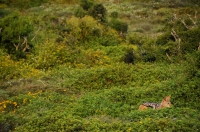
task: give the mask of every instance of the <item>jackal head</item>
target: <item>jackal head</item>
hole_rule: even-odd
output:
[[[168,107],[172,106],[171,105],[170,98],[170,96],[166,96],[162,101],[161,104],[161,108]]]

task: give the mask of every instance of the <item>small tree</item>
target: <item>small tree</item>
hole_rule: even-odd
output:
[[[107,11],[105,7],[101,4],[97,4],[93,6],[89,12],[90,15],[97,20],[101,22],[106,22],[106,15]]]

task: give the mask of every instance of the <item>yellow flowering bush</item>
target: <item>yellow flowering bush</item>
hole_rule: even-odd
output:
[[[70,29],[70,33],[66,37],[69,39],[73,36],[77,43],[77,41],[83,41],[88,40],[90,36],[92,36],[101,35],[102,33],[101,34],[103,27],[103,26],[97,22],[94,18],[90,16],[86,16],[82,18],[78,18],[73,16],[74,17],[72,17],[68,20],[67,21],[67,25],[68,25]]]
[[[1,56],[0,59],[0,78],[4,80],[14,79],[23,78],[33,78],[37,77],[36,78],[40,77],[41,73],[42,72],[33,68],[29,65],[27,64],[23,61],[14,61],[8,56]]]
[[[68,61],[69,61],[69,55],[68,48],[63,44],[57,44],[57,45],[50,41],[49,42],[45,42],[35,46],[35,54],[30,55],[29,58],[29,63],[34,67],[37,69],[44,69],[46,70],[60,64],[62,64]]]
[[[8,100],[7,100],[0,102],[0,112],[3,112],[17,108],[18,106],[17,102]]]
[[[93,66],[98,65],[96,66],[102,65],[106,65],[110,63],[110,60],[108,56],[106,56],[105,52],[101,50],[97,50],[90,49],[83,51],[85,53],[83,53],[84,55],[82,59],[81,58],[81,63],[86,64],[88,66]]]

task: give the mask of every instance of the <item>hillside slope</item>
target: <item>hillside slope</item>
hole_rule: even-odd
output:
[[[130,1],[115,3],[107,1],[102,4],[95,3],[87,10],[82,9],[81,5],[69,3],[62,4],[54,3],[43,3],[42,5],[25,9],[9,7],[4,5],[0,7],[2,12],[0,23],[0,75],[0,132],[6,132],[10,131],[23,132],[37,131],[41,132],[52,131],[133,131],[185,131],[198,132],[200,129],[200,97],[200,52],[199,47],[200,21],[199,16],[200,8],[197,6],[187,6],[183,4],[175,6],[154,2],[146,3],[142,2]],[[161,102],[166,95],[171,95],[171,107],[158,110],[149,109],[145,111],[138,111],[139,105],[144,102]],[[106,9],[105,19],[102,15],[92,16],[98,8],[103,14]]]

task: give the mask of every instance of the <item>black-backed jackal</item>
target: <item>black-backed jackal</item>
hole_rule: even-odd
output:
[[[154,109],[158,109],[162,108],[169,107],[171,106],[170,97],[171,96],[166,96],[162,101],[161,103],[148,103],[150,102],[143,103],[139,106],[139,110],[144,110],[148,108],[148,107],[152,107]]]

